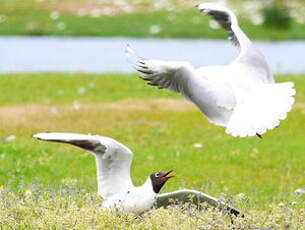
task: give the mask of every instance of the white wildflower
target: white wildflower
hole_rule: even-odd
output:
[[[12,135],[10,136],[8,136],[5,140],[8,142],[12,141],[16,139],[16,136]]]
[[[50,18],[54,20],[58,19],[60,15],[58,11],[52,11],[50,14]]]
[[[210,19],[209,26],[210,28],[215,29],[219,29],[220,27],[219,23],[216,21],[212,19],[211,21]]]
[[[294,205],[298,204],[297,203],[296,201],[293,201],[289,204]]]
[[[91,10],[90,15],[92,17],[96,18],[101,16],[101,12],[100,9],[94,8],[96,9]]]
[[[84,94],[85,92],[85,88],[83,87],[79,87],[78,90],[78,94]]]
[[[53,114],[57,114],[58,112],[58,111],[56,107],[52,107],[51,110],[51,111]]]
[[[57,24],[57,28],[60,30],[64,30],[66,27],[66,26],[64,22],[60,22]]]
[[[283,203],[279,203],[278,206],[283,207],[286,205]]]
[[[300,195],[305,194],[305,188],[298,188],[300,189],[296,189],[294,192],[298,195]]]
[[[260,15],[259,14],[256,14],[252,15],[250,19],[251,21],[254,25],[260,25],[264,22],[264,18]]]
[[[73,103],[73,107],[75,110],[79,110],[80,109],[80,105],[79,105],[78,101],[74,101]]]
[[[201,148],[203,145],[200,143],[196,143],[192,145],[194,146],[192,147],[197,148]]]
[[[153,34],[157,34],[161,32],[161,27],[158,25],[152,25],[149,29],[150,33]]]
[[[244,193],[240,193],[236,195],[237,197],[243,200],[247,197],[246,196]]]

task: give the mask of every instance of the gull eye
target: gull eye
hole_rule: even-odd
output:
[[[157,179],[160,175],[160,173],[158,171],[156,174],[155,172],[155,176]]]

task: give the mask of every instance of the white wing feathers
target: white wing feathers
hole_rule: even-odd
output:
[[[247,44],[240,44],[242,43],[244,38],[242,34],[236,33],[236,31],[234,31],[238,26],[237,18],[236,17],[232,11],[218,4],[212,3],[203,3],[198,5],[197,6],[197,7],[200,11],[213,17],[213,19],[217,21],[227,32],[229,36],[229,40],[236,46],[242,48],[242,46]],[[247,39],[245,39],[245,43],[246,42],[250,41]]]
[[[237,68],[240,68],[240,66],[247,69],[247,73],[252,72],[252,77],[264,83],[273,83],[274,81],[272,74],[264,57],[261,53],[253,44],[250,40],[239,27],[237,19],[235,15],[232,11],[225,7],[218,4],[212,3],[203,3],[196,6],[202,12],[207,14],[211,16],[228,32],[229,38],[235,46],[240,47],[241,51],[238,57],[233,63],[238,65]]]
[[[133,64],[135,69],[139,72],[143,73],[146,75],[141,77],[143,80],[148,81],[148,85],[155,86],[160,89],[167,89],[172,91],[176,93],[183,93],[183,87],[186,81],[190,78],[194,71],[194,68],[189,63],[185,62],[168,62],[156,60],[146,59],[140,57],[134,52],[128,44],[125,51],[127,58]]]
[[[157,195],[155,204],[156,208],[165,207],[173,204],[173,202],[183,203],[186,202],[191,202],[196,205],[200,206],[200,203],[204,202],[212,206],[220,209],[221,210],[228,212],[237,216],[241,213],[238,209],[234,208],[227,204],[207,194],[203,193],[199,191],[188,189],[183,189],[176,191]]]
[[[98,183],[98,192],[103,198],[107,198],[124,191],[133,185],[130,176],[130,168],[133,156],[133,153],[125,146],[111,138],[94,135],[90,135],[67,133],[40,133],[32,136],[34,138],[45,141],[58,142],[71,144],[77,146],[86,150],[94,154],[96,160]]]

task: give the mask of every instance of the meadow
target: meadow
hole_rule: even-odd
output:
[[[100,75],[88,74],[9,74],[0,76],[0,226],[4,229],[46,228],[51,229],[86,229],[90,228],[147,229],[183,229],[205,227],[205,228],[232,229],[231,219],[212,209],[199,211],[191,207],[178,206],[167,209],[153,210],[139,217],[114,210],[110,211],[100,210],[101,199],[96,195],[96,177],[94,157],[83,150],[68,145],[40,142],[29,137],[34,133],[48,131],[57,131],[98,134],[114,138],[129,147],[134,153],[131,174],[134,184],[140,185],[152,171],[174,169],[175,178],[170,180],[161,191],[173,191],[180,188],[194,188],[230,202],[247,214],[246,218],[234,218],[234,227],[239,228],[283,228],[300,229],[305,226],[304,220],[305,186],[305,150],[304,146],[305,110],[305,76],[296,76],[288,75],[276,76],[276,81],[294,81],[297,91],[295,104],[287,119],[281,122],[279,127],[266,133],[261,140],[257,137],[241,139],[226,135],[223,128],[210,124],[197,108],[177,95],[148,86],[135,75],[104,74]]]
[[[15,0],[0,0],[0,35],[46,36],[101,36],[106,37],[112,36],[135,37],[154,37],[195,38],[226,39],[227,35],[224,30],[218,27],[216,21],[210,21],[210,17],[200,14],[194,6],[201,1],[182,1],[174,0],[164,1],[160,0],[156,1],[135,0],[107,1],[80,0],[74,1],[66,0],[62,1],[54,0],[29,0],[25,1]],[[230,2],[234,12],[238,13],[241,27],[247,35],[253,39],[262,40],[276,40],[293,39],[300,40],[305,38],[305,33],[304,26],[305,20],[303,12],[304,8],[302,1],[296,0],[288,0],[291,10],[289,15],[294,15],[291,19],[291,24],[289,28],[267,27],[263,24],[262,9],[264,6],[264,1],[245,1],[235,0]],[[276,18],[275,21],[282,21]]]

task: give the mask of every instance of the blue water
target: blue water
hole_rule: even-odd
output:
[[[131,45],[141,57],[153,58],[162,60],[181,61],[189,61],[196,67],[207,65],[229,64],[238,54],[238,50],[231,45],[229,41],[225,40],[185,39],[160,39],[126,38],[69,38],[47,37],[0,37],[0,73],[35,72],[76,72],[93,73],[114,72],[129,73],[134,71],[130,65],[126,60],[124,50],[127,43]],[[282,42],[254,42],[266,57],[271,69],[275,73],[292,73],[294,74],[305,73],[305,41],[286,41]]]

